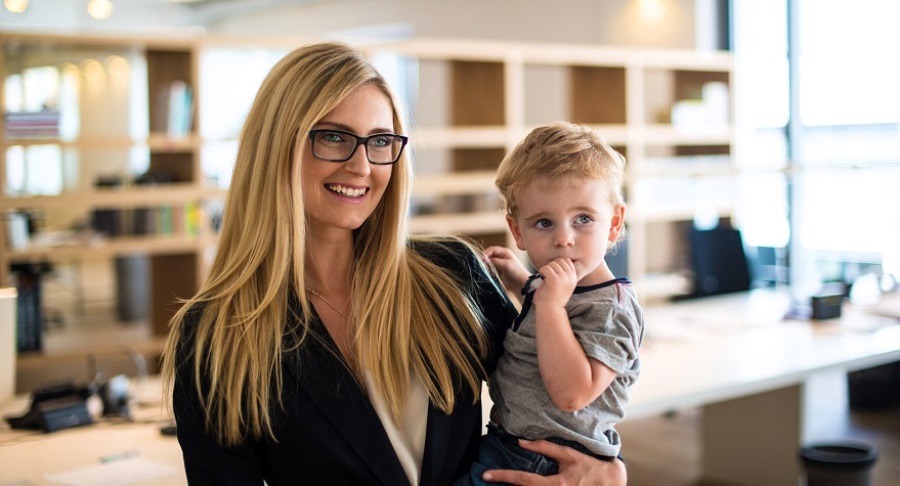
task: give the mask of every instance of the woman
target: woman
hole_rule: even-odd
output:
[[[193,484],[448,484],[465,472],[473,459],[482,427],[479,391],[500,350],[504,333],[517,312],[472,248],[457,239],[410,237],[407,228],[412,168],[402,152],[407,140],[394,98],[385,82],[358,51],[340,43],[322,43],[299,48],[277,64],[264,81],[245,122],[215,258],[205,283],[173,319],[163,367],[169,381],[188,480]],[[565,479],[579,480],[597,474],[624,485],[624,467],[570,454],[560,458]],[[521,484],[539,478],[509,471],[492,471],[493,479]],[[539,442],[533,448],[552,455],[562,452],[553,445]]]

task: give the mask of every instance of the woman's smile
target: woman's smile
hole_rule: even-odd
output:
[[[326,184],[325,188],[329,191],[346,198],[355,199],[360,199],[366,195],[369,191],[369,187],[364,187],[339,184]]]

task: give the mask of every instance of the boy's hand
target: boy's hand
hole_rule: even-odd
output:
[[[510,249],[500,246],[490,246],[485,249],[484,256],[496,269],[501,280],[506,289],[517,296],[529,277],[529,273],[522,263]]]
[[[534,305],[548,308],[564,308],[576,287],[578,279],[574,263],[569,258],[557,258],[541,268],[538,273],[542,276],[543,284],[535,292],[533,299]]]

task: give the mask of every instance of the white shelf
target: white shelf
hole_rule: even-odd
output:
[[[499,211],[482,211],[484,212],[461,213],[432,215],[417,215],[412,218],[410,227],[412,232],[417,233],[460,234],[476,234],[504,232],[508,229],[503,214]]]
[[[162,255],[169,254],[181,254],[191,252],[199,252],[208,243],[200,238],[175,235],[165,236],[161,236],[104,238],[100,237],[92,239],[86,242],[48,246],[34,246],[21,250],[13,250],[8,253],[7,260],[14,263],[40,261],[64,261],[76,259],[97,259],[132,254]]]
[[[168,204],[178,204],[205,199],[225,198],[226,190],[218,188],[205,188],[186,183],[173,183],[169,184],[134,186],[124,188],[114,188],[85,192],[75,192],[52,196],[9,197],[4,199],[0,199],[0,210],[20,208],[38,209],[83,208],[120,207],[124,208],[150,206]]]
[[[419,178],[415,181],[413,189],[415,195],[421,195],[434,196],[497,193],[495,182],[495,171],[473,171],[427,176]]]

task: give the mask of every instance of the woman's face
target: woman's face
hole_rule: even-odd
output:
[[[301,171],[303,198],[307,217],[312,231],[334,228],[352,230],[360,227],[372,214],[382,197],[392,174],[393,165],[376,165],[369,163],[365,146],[360,145],[349,160],[342,162],[334,162],[323,160],[315,156],[307,134],[298,134],[298,143],[305,141],[306,147],[302,154]],[[365,137],[377,134],[394,133],[393,112],[387,97],[376,86],[364,85],[351,94],[316,124],[313,129],[335,129]]]

